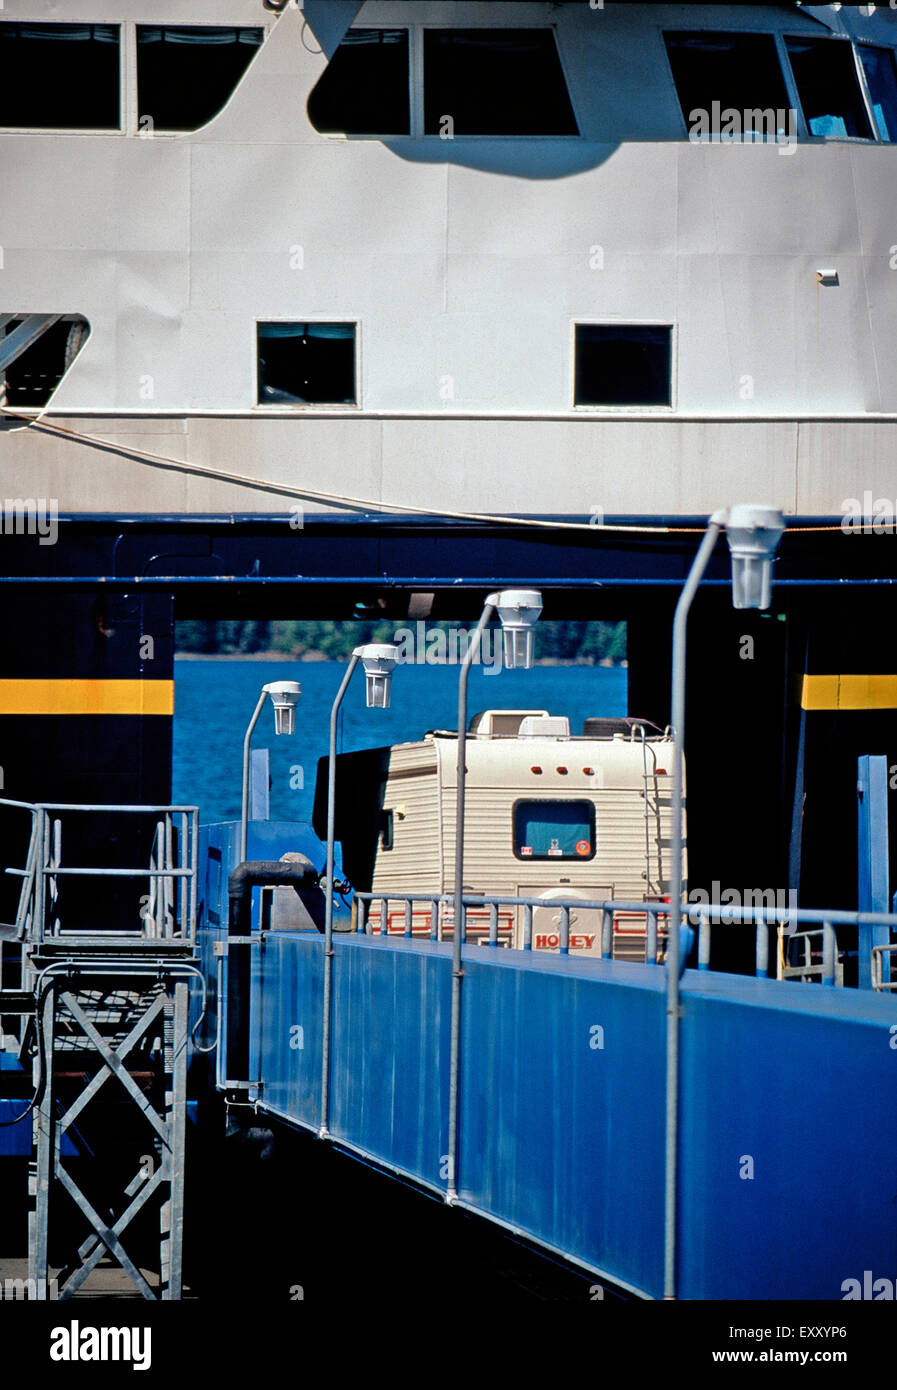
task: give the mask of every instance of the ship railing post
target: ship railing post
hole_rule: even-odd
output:
[[[698,914],[698,971],[706,971],[710,970],[711,942],[711,937],[709,916],[707,912],[699,909]]]
[[[657,964],[657,957],[658,921],[657,910],[649,907],[646,914],[646,963]]]

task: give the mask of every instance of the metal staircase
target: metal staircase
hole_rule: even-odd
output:
[[[144,1299],[171,1300],[181,1298],[189,983],[202,981],[195,960],[197,810],[193,807],[159,807],[34,804],[0,800],[0,810],[31,815],[31,832],[24,868],[7,870],[23,879],[14,923],[0,928],[0,1018],[13,1018],[22,1066],[30,1062],[33,1084],[29,1227],[29,1287],[39,1299],[52,1289],[60,1299],[75,1295],[103,1259],[122,1267]],[[125,1236],[147,1251],[147,1227],[155,1208],[158,1239],[144,1261],[125,1247]],[[148,868],[107,861],[129,857],[140,844],[149,845]],[[63,862],[63,828],[74,839],[80,863]],[[81,1156],[72,1159],[62,1139],[77,1127]]]

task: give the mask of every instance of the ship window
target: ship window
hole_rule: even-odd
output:
[[[317,322],[260,322],[258,326],[258,400],[260,404],[354,404],[356,400],[355,369],[355,325],[351,323]]]
[[[786,44],[800,99],[810,134],[817,136],[848,136],[871,138],[872,134],[857,77],[852,46],[847,41],[788,38]]]
[[[119,82],[119,26],[96,24],[38,24],[3,21],[0,25],[0,126],[9,128],[118,130],[120,126]]]
[[[671,405],[671,328],[667,326],[641,325],[637,326],[578,324],[575,331],[575,405]]]
[[[859,46],[858,51],[868,85],[874,117],[880,139],[891,142],[897,140],[897,72],[894,55],[891,50],[874,47]]]
[[[577,128],[553,34],[549,29],[506,29],[430,30],[424,30],[424,129],[426,134],[473,135],[578,135]]]
[[[755,34],[676,32],[663,35],[681,108],[687,126],[692,130],[700,120],[703,130],[717,132],[723,122],[731,130],[731,112],[737,111],[742,131],[754,130],[773,136],[779,123],[775,118],[787,112],[789,104],[774,41],[771,35]]]
[[[595,807],[590,801],[541,801],[516,801],[513,810],[513,845],[515,857],[521,860],[591,860],[595,854]]]
[[[250,63],[263,39],[262,28],[201,26],[179,27],[137,25],[137,74],[140,130],[181,131],[195,130],[208,122],[224,107]]]
[[[83,318],[70,316],[54,321],[0,371],[0,402],[10,407],[41,407],[47,404],[60,381],[89,336],[89,325]],[[0,330],[0,359],[2,359],[4,342],[27,322],[27,316],[21,315],[9,319]]]
[[[313,126],[322,133],[343,133],[353,135],[371,135],[408,134],[410,130],[408,31],[400,29],[359,29],[348,31],[311,94],[308,103],[308,115]]]

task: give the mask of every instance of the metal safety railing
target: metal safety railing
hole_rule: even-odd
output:
[[[29,803],[0,799],[0,809],[24,810],[32,816],[32,826],[24,868],[7,866],[4,872],[22,879],[15,922],[2,932],[5,940],[44,943],[50,940],[116,939],[194,944],[196,927],[198,836],[198,807],[181,805],[105,805],[81,803]],[[63,819],[90,814],[108,819],[156,816],[148,865],[138,867],[63,863],[62,851]],[[147,881],[148,891],[140,896],[133,927],[113,929],[63,921],[59,881],[67,878],[95,880],[129,879]]]
[[[645,941],[645,959],[660,964],[667,927],[660,922],[669,917],[669,903],[651,901],[596,900],[465,894],[462,936],[465,942],[496,947],[510,945],[518,935],[521,950],[558,950],[562,955],[583,948],[575,939],[590,933],[573,931],[581,914],[600,914],[600,921],[590,939],[599,942],[597,954],[602,958],[613,958],[615,939],[625,936]],[[373,906],[379,904],[376,920],[376,934],[401,937],[426,936],[433,940],[451,939],[454,926],[454,893],[395,893],[355,891],[355,931],[375,934]],[[557,918],[557,930],[543,933],[553,944],[540,945],[539,934],[534,932],[534,912],[547,911]],[[644,930],[633,927],[633,919],[645,918]],[[392,919],[399,915],[402,925],[393,928]],[[398,914],[390,910],[392,904],[400,904]],[[617,919],[628,924],[621,931]],[[426,910],[415,912],[417,904]]]
[[[557,950],[562,954],[583,950],[572,929],[581,913],[600,914],[600,945],[593,953],[604,959],[613,958],[615,941],[621,935],[618,918],[627,923],[622,934],[644,941],[644,962],[662,965],[670,912],[669,902],[532,898],[465,893],[462,935],[465,943],[512,947],[517,936],[519,950]],[[771,978],[770,932],[778,930],[778,949],[774,978],[815,980],[834,986],[839,973],[838,928],[884,927],[897,936],[897,914],[773,907],[742,907],[713,903],[683,905],[683,918],[698,929],[697,969],[710,970],[712,927],[754,926],[756,977]],[[407,938],[425,936],[432,940],[451,938],[454,922],[453,893],[356,892],[355,928],[356,932]],[[882,960],[897,951],[896,944],[874,947],[872,987],[879,990],[897,989],[897,982],[889,979]],[[533,913],[548,910],[558,917],[558,930],[551,934],[552,945],[541,945],[533,929]],[[792,963],[789,942],[803,950],[804,960]],[[522,928],[515,929],[514,913],[522,914]],[[634,920],[644,919],[644,929],[633,927]],[[469,922],[475,913],[480,913],[473,930]]]

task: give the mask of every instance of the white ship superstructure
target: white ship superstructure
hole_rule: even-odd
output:
[[[703,514],[745,487],[796,516],[842,515],[845,499],[894,495],[893,424],[897,416],[897,268],[892,141],[897,137],[897,15],[887,7],[420,3],[290,4],[277,14],[260,0],[132,5],[8,0],[1,16],[2,314],[6,336],[60,317],[6,367],[7,430],[1,442],[5,494],[57,498],[60,512],[218,513],[287,510],[284,488],[311,511],[340,501],[407,511],[662,517]],[[23,417],[38,411],[53,433],[27,428]]]

